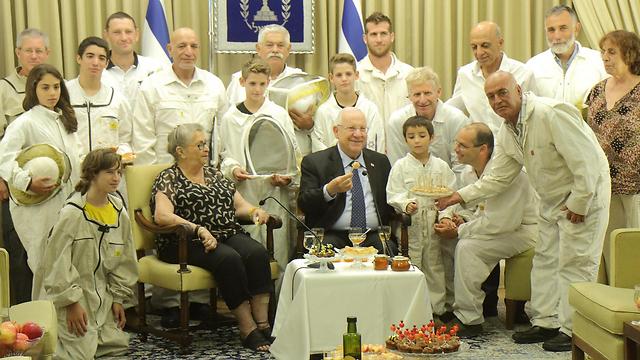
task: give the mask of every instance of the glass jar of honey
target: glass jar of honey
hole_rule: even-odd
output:
[[[391,267],[393,271],[407,271],[410,269],[410,265],[409,258],[404,256],[394,256],[392,260],[392,262]]]
[[[374,269],[377,270],[387,270],[388,266],[388,259],[387,255],[381,254],[377,254],[374,258]]]

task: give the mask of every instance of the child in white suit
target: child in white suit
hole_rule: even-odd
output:
[[[290,188],[297,185],[299,179],[297,166],[293,170],[296,175],[274,174],[269,177],[253,176],[246,170],[249,165],[245,159],[245,131],[262,115],[269,116],[283,129],[291,144],[290,152],[294,154],[297,160],[301,157],[295,138],[293,124],[286,110],[272,102],[265,97],[265,92],[268,86],[271,69],[263,60],[254,59],[244,65],[241,71],[240,83],[245,88],[246,98],[243,102],[232,105],[222,118],[220,125],[220,148],[222,161],[221,170],[224,175],[237,183],[237,189],[248,202],[257,203],[268,196],[272,196],[280,201],[284,206],[289,206],[289,193]],[[292,236],[289,232],[289,221],[283,221],[283,226],[278,232],[274,246],[274,257],[283,270],[289,260],[290,248],[293,242],[289,240]],[[266,245],[266,233],[264,227],[250,225],[245,228],[251,235],[255,239]],[[286,212],[273,201],[266,201],[263,207],[268,213],[277,215],[284,219],[288,219]],[[254,145],[258,140],[265,145],[274,139],[260,139],[255,138]],[[266,152],[274,149],[265,148]]]
[[[442,239],[436,235],[433,227],[437,220],[438,212],[434,206],[434,200],[423,196],[417,196],[412,190],[418,183],[419,177],[428,178],[436,181],[449,188],[454,189],[456,182],[455,175],[446,162],[430,154],[429,146],[433,137],[434,129],[430,121],[420,116],[412,116],[403,124],[403,134],[410,150],[406,156],[398,160],[392,167],[387,187],[387,193],[388,203],[397,210],[412,215],[412,224],[409,228],[409,255],[411,262],[421,270],[425,275],[430,294],[434,315],[440,316],[452,309],[453,301],[453,294],[451,290],[447,291],[445,275],[452,280],[453,268],[453,259],[446,260],[443,256],[452,256],[453,251],[447,251],[446,247],[455,246],[452,240]]]

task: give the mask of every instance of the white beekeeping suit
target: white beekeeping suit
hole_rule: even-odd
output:
[[[576,40],[575,45],[577,50],[565,70],[558,62],[557,56],[549,49],[534,56],[526,62],[526,66],[532,70],[536,79],[537,95],[554,99],[572,104],[580,110],[585,106],[585,99],[594,85],[609,76],[605,71],[600,52],[584,47]]]
[[[99,91],[94,95],[88,96],[82,88],[79,82],[79,78],[67,81],[66,85],[70,96],[71,104],[74,109],[78,123],[78,137],[81,145],[80,156],[83,157],[93,149],[104,148],[116,148],[122,144],[131,145],[132,130],[131,111],[129,105],[123,96],[112,87],[102,83]]]
[[[434,206],[433,199],[415,195],[411,191],[417,184],[419,176],[432,176],[439,173],[443,184],[454,190],[456,184],[456,178],[454,173],[443,160],[431,155],[427,163],[423,165],[419,160],[409,153],[393,165],[387,185],[387,195],[388,203],[400,212],[405,212],[407,205],[411,202],[416,202],[418,206],[417,212],[411,216],[412,223],[409,229],[409,255],[411,262],[421,270],[425,275],[430,294],[431,302],[434,314],[439,315],[451,310],[453,303],[453,294],[447,294],[445,276],[453,274],[453,262],[443,259],[447,251],[443,254],[443,247],[455,245],[455,240],[443,239],[436,235],[433,228],[438,212]],[[441,216],[447,216],[451,210],[446,209]]]
[[[19,190],[27,191],[32,179],[29,171],[23,169],[16,163],[16,158],[20,151],[32,145],[39,144],[50,144],[66,154],[70,161],[71,167],[71,176],[69,180],[61,185],[61,189],[56,195],[41,203],[28,206],[19,205],[13,201],[10,202],[10,210],[13,217],[16,231],[28,255],[28,264],[32,271],[36,271],[40,261],[41,245],[49,230],[57,220],[58,214],[68,196],[73,190],[73,186],[79,179],[79,145],[75,132],[70,134],[66,131],[58,113],[41,106],[37,105],[14,120],[7,129],[5,135],[0,143],[0,176]]]
[[[118,327],[112,311],[113,303],[121,304],[132,301],[133,293],[132,289],[138,278],[137,263],[128,214],[118,196],[109,195],[108,199],[118,215],[117,224],[103,224],[91,218],[84,208],[87,202],[86,196],[76,192],[60,212],[60,216],[43,248],[43,259],[34,279],[34,289],[45,289],[39,298],[51,300],[57,309],[58,317],[58,343],[56,351],[57,358],[70,359],[86,359],[108,355],[119,355],[127,352],[129,335]],[[79,303],[86,312],[87,320],[87,332],[80,340],[77,335],[68,330],[66,314],[68,305]]]
[[[515,179],[509,187],[499,194],[489,198],[479,206],[472,217],[462,215],[466,222],[458,226],[458,241],[455,252],[455,274],[454,278],[455,292],[454,314],[463,324],[472,325],[484,323],[483,304],[484,292],[480,287],[497,263],[502,259],[510,258],[527,250],[535,245],[537,237],[537,198],[523,170]],[[473,184],[479,179],[473,168],[469,167],[462,173],[463,185]],[[491,160],[488,160],[481,178],[490,172]]]
[[[495,113],[490,106],[484,91],[485,78],[481,68],[477,60],[476,60],[459,68],[453,94],[446,102],[446,104],[453,106],[469,114],[469,119],[473,122],[480,122],[484,123],[490,127],[492,133],[497,134],[502,122],[502,118]],[[532,71],[519,61],[509,58],[503,51],[501,63],[498,71],[503,71],[511,73],[522,88],[523,91],[529,91],[537,93],[537,89],[536,80]]]
[[[225,176],[232,180],[237,181],[233,174],[233,170],[237,168],[248,170],[250,164],[246,162],[245,148],[247,140],[246,132],[261,115],[269,116],[278,123],[285,132],[292,147],[291,154],[295,159],[300,157],[292,123],[286,111],[266,98],[264,103],[255,114],[249,115],[242,112],[235,106],[229,109],[220,122],[220,145],[222,161],[221,170]],[[299,179],[296,163],[294,167],[295,174],[288,187],[276,187],[271,184],[269,176],[257,176],[237,183],[237,189],[247,201],[253,204],[258,204],[261,199],[272,196],[280,201],[284,206],[289,206],[289,188],[297,186]],[[284,268],[288,262],[292,244],[289,223],[289,215],[274,201],[269,200],[262,206],[268,213],[280,216],[283,221],[283,227],[275,233],[274,256],[280,266]],[[250,232],[251,236],[266,245],[266,227],[252,226],[247,226],[246,230]],[[276,140],[273,139],[260,139],[258,134],[255,141],[266,145],[263,151],[270,152],[268,144]],[[283,158],[278,160],[287,161]]]
[[[197,123],[204,127],[208,143],[215,135],[214,128],[215,120],[221,118],[227,108],[225,89],[221,80],[214,75],[204,70],[196,68],[192,81],[187,85],[180,81],[172,68],[166,68],[147,77],[140,86],[133,110],[133,123],[134,131],[132,143],[136,156],[135,164],[154,164],[173,163],[173,158],[167,151],[167,135],[178,125],[188,123]],[[211,149],[213,154],[216,154],[215,140]],[[217,158],[213,157],[213,164],[215,167]]]

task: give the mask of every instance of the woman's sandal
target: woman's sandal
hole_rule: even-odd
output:
[[[258,321],[260,322],[256,322],[257,328],[261,331],[265,338],[266,339],[272,344],[275,338],[271,336],[272,330],[272,329],[268,321]]]
[[[246,338],[241,339],[242,345],[246,348],[256,351],[266,352],[269,350],[260,350],[259,347],[269,346],[270,344],[269,340],[267,340],[261,330],[256,328],[248,334]]]
[[[271,335],[272,331],[272,330],[270,326],[268,326],[264,328],[258,328],[258,329],[269,342],[272,343],[276,339]]]

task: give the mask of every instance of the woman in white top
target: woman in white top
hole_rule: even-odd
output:
[[[69,101],[69,95],[60,72],[54,66],[42,64],[35,67],[28,75],[23,106],[26,112],[10,124],[0,144],[0,176],[16,189],[41,194],[49,194],[57,190],[57,194],[37,204],[26,206],[11,201],[10,208],[16,231],[27,253],[29,267],[34,273],[38,266],[42,242],[58,217],[58,213],[63,206],[65,200],[72,190],[72,184],[78,180],[78,143],[76,135],[77,123],[75,115]],[[46,176],[31,176],[30,172],[20,167],[16,158],[23,149],[36,144],[49,144],[67,154],[71,165],[71,175],[67,182],[59,183]]]

